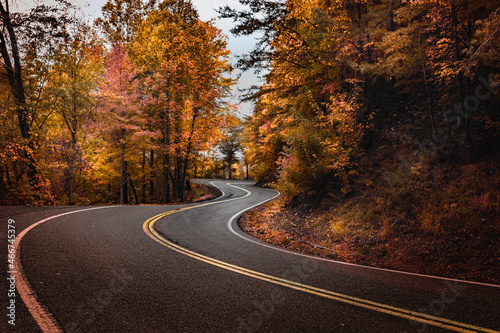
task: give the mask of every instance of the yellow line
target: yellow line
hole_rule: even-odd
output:
[[[479,327],[446,319],[383,304],[311,286],[269,275],[224,262],[197,253],[182,247],[161,236],[154,228],[154,224],[163,217],[182,211],[199,207],[233,200],[242,198],[236,198],[227,200],[193,206],[163,213],[155,216],[144,222],[143,227],[144,232],[151,238],[161,244],[175,251],[183,254],[200,261],[231,271],[282,286],[330,299],[375,311],[406,319],[423,323],[457,332],[477,332],[500,333],[499,331]]]

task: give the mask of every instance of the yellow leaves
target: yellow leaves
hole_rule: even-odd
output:
[[[318,8],[319,2],[318,0],[298,0],[300,1],[295,1],[293,15],[298,19],[302,21],[307,21],[311,19],[313,15],[314,9]]]
[[[446,66],[443,66],[441,70],[440,70],[435,73],[437,77],[445,78],[450,77],[455,77],[455,75],[459,72],[459,68],[461,68],[457,66],[453,66],[452,63],[450,67]]]

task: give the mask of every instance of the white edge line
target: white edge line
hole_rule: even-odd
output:
[[[64,213],[49,217],[42,220],[31,225],[18,234],[13,245],[16,250],[15,261],[14,266],[17,273],[16,278],[16,288],[24,303],[43,332],[63,332],[60,326],[48,311],[36,298],[36,294],[24,273],[21,263],[20,246],[22,238],[31,230],[41,224],[53,219],[68,215],[86,211],[108,208],[118,207],[120,206],[104,206],[83,209]],[[245,240],[268,248],[287,253],[312,259],[330,262],[345,265],[382,271],[421,277],[451,281],[500,288],[500,285],[461,280],[422,274],[394,270],[343,262],[295,252],[265,243],[256,239],[248,238],[249,236],[244,236],[234,230],[233,226],[236,224],[236,219],[247,211],[274,199],[281,195],[277,190],[278,194],[257,204],[247,208],[233,215],[228,222],[228,227],[231,232],[237,236]],[[234,187],[247,192],[245,196],[240,198],[248,197],[251,192],[238,186],[227,183],[227,185]],[[212,185],[216,187],[225,195],[225,193],[218,186],[211,182]]]
[[[300,253],[296,252],[266,243],[251,236],[246,233],[243,235],[237,232],[234,228],[237,223],[237,219],[245,212],[274,199],[281,195],[280,191],[272,190],[279,193],[273,197],[243,210],[233,215],[229,220],[227,226],[230,231],[237,236],[245,240],[265,247],[295,255],[328,262],[356,267],[382,271],[407,275],[436,279],[450,281],[484,286],[491,287],[500,288],[500,285],[470,281],[422,274],[376,267],[344,262]],[[251,192],[235,185],[227,183],[230,186],[235,187],[248,193],[252,193]]]
[[[16,251],[15,257],[14,270],[17,273],[15,283],[17,291],[29,311],[43,332],[63,332],[63,330],[46,307],[39,302],[35,292],[24,273],[24,272],[21,262],[20,246],[22,238],[31,230],[41,224],[50,220],[67,215],[86,211],[107,208],[118,207],[120,206],[103,206],[101,207],[96,207],[67,212],[46,218],[31,225],[18,234],[13,244]]]
[[[144,231],[154,240],[176,251],[195,259],[241,274],[269,282],[323,297],[334,299],[341,302],[358,306],[401,318],[415,319],[423,323],[427,323],[437,327],[449,329],[462,332],[469,331],[465,328],[472,328],[473,330],[495,332],[481,327],[476,327],[465,323],[457,322],[441,317],[436,317],[398,307],[393,307],[389,305],[372,302],[366,299],[361,299],[315,287],[281,279],[275,276],[263,274],[262,272],[249,270],[243,267],[234,265],[206,256],[171,243],[168,239],[164,238],[155,231],[153,224],[167,215],[161,214],[147,220],[143,225],[148,225]],[[229,183],[225,184],[247,192],[246,196],[230,199],[223,202],[241,199],[250,196],[251,192]],[[251,207],[244,209],[243,212],[275,198],[280,195],[279,191],[277,195]],[[238,213],[229,219],[229,225],[238,214]],[[359,265],[354,265],[364,268],[373,268],[367,266]],[[316,259],[322,259],[305,255],[303,255],[309,258]],[[365,306],[370,304],[374,304],[375,308]],[[326,295],[333,295],[336,294],[335,299]],[[281,250],[293,254],[298,254],[285,250]],[[392,271],[396,273],[405,273],[407,272]],[[213,202],[212,204],[223,203],[221,202]],[[275,249],[279,250],[281,249],[269,246]],[[346,300],[354,300],[352,303]],[[345,264],[342,261],[337,263]],[[432,278],[434,276],[427,276]],[[192,208],[198,208],[194,206]]]
[[[218,197],[213,200],[216,200],[222,198],[225,196],[225,192],[213,183],[215,182],[213,181],[212,181],[208,184],[210,184],[214,187],[218,189],[220,191],[221,191],[222,194]]]

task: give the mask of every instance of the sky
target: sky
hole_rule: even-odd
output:
[[[228,36],[228,49],[232,52],[233,62],[236,62],[236,56],[249,52],[255,44],[255,39],[252,37],[236,37],[229,32],[233,25],[232,19],[217,19],[217,13],[214,9],[227,5],[233,8],[242,8],[237,0],[191,0],[193,4],[198,10],[201,20],[206,21],[214,19],[214,24]],[[244,103],[239,103],[237,96],[242,95],[236,90],[248,88],[253,85],[259,85],[260,83],[257,76],[251,70],[241,74],[238,83],[233,90],[235,97],[231,99],[231,103],[238,104],[239,116],[243,117],[252,113],[252,103],[248,102]],[[107,0],[68,0],[83,9],[88,19],[92,20],[100,16],[101,12],[101,7],[105,4]],[[51,4],[55,3],[51,0],[10,0],[16,5],[21,8],[32,8],[36,3]],[[240,73],[235,71],[233,77]]]

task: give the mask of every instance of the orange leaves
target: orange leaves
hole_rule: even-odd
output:
[[[247,123],[246,135],[249,154],[257,170],[265,172],[256,175],[263,178],[277,177],[277,186],[289,197],[310,189],[323,180],[325,176],[332,173],[346,181],[353,166],[352,158],[358,151],[362,132],[358,120],[360,110],[359,95],[356,86],[360,83],[359,79],[350,80],[347,76],[358,60],[357,39],[348,43],[347,39],[356,37],[349,29],[357,25],[349,13],[357,8],[348,3],[340,2],[327,6],[322,1],[308,0],[300,0],[290,7],[287,16],[289,27],[281,26],[277,36],[271,43],[273,52],[273,66],[262,89],[254,115]],[[341,92],[347,86],[355,87],[348,93]],[[359,5],[366,6],[364,2],[360,0]]]

